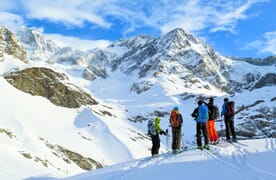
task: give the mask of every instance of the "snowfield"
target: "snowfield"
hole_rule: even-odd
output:
[[[68,180],[115,180],[119,179],[124,180],[130,180],[153,179],[166,180],[174,178],[198,180],[203,179],[246,180],[244,179],[253,180],[272,180],[276,179],[275,159],[276,157],[276,139],[261,139],[259,140],[244,140],[233,144],[222,142],[215,146],[211,144],[211,151],[204,150],[204,151],[192,149],[189,150],[177,155],[173,155],[169,152],[153,158],[149,157],[115,165],[103,169],[99,169],[93,172],[81,174],[70,178],[64,178]]]

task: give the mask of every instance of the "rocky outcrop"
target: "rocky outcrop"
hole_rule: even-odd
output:
[[[154,85],[152,82],[148,81],[141,81],[143,82],[139,82],[133,83],[133,84],[130,90],[130,91],[137,92],[135,93],[139,94],[148,90]]]
[[[261,88],[265,86],[272,86],[276,85],[276,74],[274,73],[269,73],[265,75],[255,84],[254,89],[257,88]]]
[[[83,78],[90,80],[94,80],[98,77],[100,77],[104,79],[107,78],[108,75],[106,71],[107,64],[106,59],[107,61],[107,58],[104,52],[100,49],[96,49],[93,51],[89,51],[86,56],[88,56],[84,59],[89,59],[89,62],[87,68],[84,70],[83,74]]]
[[[112,51],[111,52],[120,50],[118,54],[118,55],[109,56],[109,60],[112,71],[116,71],[119,67],[121,71],[127,74],[131,73],[135,70],[139,69],[143,63],[145,63],[146,60],[151,57],[157,52],[157,48],[155,46],[156,39],[149,36],[144,36],[140,35],[133,38],[125,40],[120,40],[116,42],[107,48],[107,53],[110,49]]]
[[[71,108],[75,108],[79,107],[83,105],[94,105],[98,102],[92,98],[89,94],[85,92],[81,89],[73,84],[66,82],[68,80],[67,75],[55,72],[51,69],[39,67],[33,67],[35,68],[30,68],[19,71],[9,73],[5,77],[7,81],[17,88],[25,92],[29,93],[33,95],[37,95],[45,97],[49,100],[56,105]]]
[[[268,56],[268,57],[261,59],[263,58],[248,58],[250,57],[246,58],[232,57],[228,57],[235,60],[244,61],[254,65],[263,66],[268,66],[276,64],[276,56]]]
[[[12,56],[26,63],[28,62],[27,57],[27,55],[24,48],[21,45],[12,32],[2,26],[0,26],[0,57],[3,57],[4,54],[7,54]]]
[[[68,159],[76,164],[81,168],[88,171],[101,168],[105,167],[101,163],[94,160],[88,157],[85,157],[78,153],[67,149],[58,145],[55,148],[61,153],[67,157]]]

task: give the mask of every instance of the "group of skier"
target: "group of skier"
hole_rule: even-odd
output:
[[[214,103],[214,98],[210,97],[208,103],[202,100],[197,101],[198,106],[194,110],[191,115],[196,122],[196,135],[197,149],[201,150],[205,149],[209,150],[209,144],[215,145],[219,143],[218,134],[215,127],[215,122],[220,118],[224,117],[226,141],[231,142],[237,142],[235,130],[234,125],[234,102],[229,100],[228,98],[224,98],[224,104],[222,105],[221,116],[220,115],[218,107]],[[178,107],[176,105],[171,112],[169,121],[172,132],[172,153],[176,154],[182,151],[181,146],[181,142],[182,134],[181,129],[183,121],[182,115],[179,111]],[[157,117],[154,119],[148,121],[148,134],[150,135],[152,142],[152,147],[151,152],[152,156],[158,155],[160,146],[160,139],[159,134],[164,135],[168,135],[168,132],[163,131],[160,125],[161,117]],[[204,145],[202,145],[202,134],[204,138]],[[231,131],[232,140],[230,136]]]

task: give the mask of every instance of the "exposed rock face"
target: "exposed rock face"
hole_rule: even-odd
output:
[[[90,158],[82,156],[82,155],[76,152],[74,152],[65,148],[61,147],[62,146],[57,146],[56,149],[57,149],[62,153],[69,159],[79,166],[81,168],[88,171],[104,167],[101,163],[94,160]]]
[[[104,79],[108,77],[106,70],[106,60],[105,62],[106,57],[102,50],[97,50],[92,52],[90,51],[87,55],[89,54],[90,59],[89,64],[85,71],[84,70],[83,76],[85,79],[92,80],[96,79],[96,77],[100,77]]]
[[[37,30],[33,28],[21,28],[16,34],[18,38],[25,48],[28,53],[28,58],[29,60],[38,61],[43,61],[47,62],[54,54],[59,48],[55,43],[50,40],[47,40],[42,33],[41,33]]]
[[[2,26],[0,26],[0,57],[4,56],[3,55],[3,54],[7,54],[11,55],[20,60],[26,63],[28,62],[27,57],[27,55],[24,49],[20,44],[18,40],[15,38],[14,34],[7,29]]]
[[[276,63],[276,56],[269,56],[263,59],[259,58],[246,58],[232,57],[228,57],[232,59],[233,59],[247,62],[254,65],[262,66],[275,65]]]
[[[254,88],[260,88],[266,86],[272,86],[276,85],[276,75],[275,73],[273,74],[274,73],[269,73],[264,76],[256,83]]]
[[[65,162],[70,163],[72,162],[79,166],[81,168],[88,171],[93,170],[100,168],[103,168],[104,166],[103,164],[92,159],[88,157],[85,157],[78,153],[70,150],[66,148],[59,145],[53,145],[48,142],[42,138],[40,138],[41,140],[45,142],[46,146],[51,149],[54,150],[56,156],[62,158]]]
[[[131,88],[131,91],[136,92],[138,94],[139,94],[148,90],[154,85],[152,82],[148,81],[141,81],[143,82],[134,83]]]
[[[30,68],[24,70],[10,73],[4,77],[12,84],[12,85],[21,90],[28,93],[45,97],[49,100],[56,105],[71,108],[75,108],[79,107],[83,105],[93,105],[98,103],[90,95],[82,90],[78,87],[72,84],[64,82],[68,79],[65,74],[61,74],[47,68]]]

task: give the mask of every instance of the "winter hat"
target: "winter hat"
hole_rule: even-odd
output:
[[[172,109],[178,111],[179,110],[178,106],[176,106]]]
[[[224,98],[224,102],[228,102],[230,100],[228,98]]]

